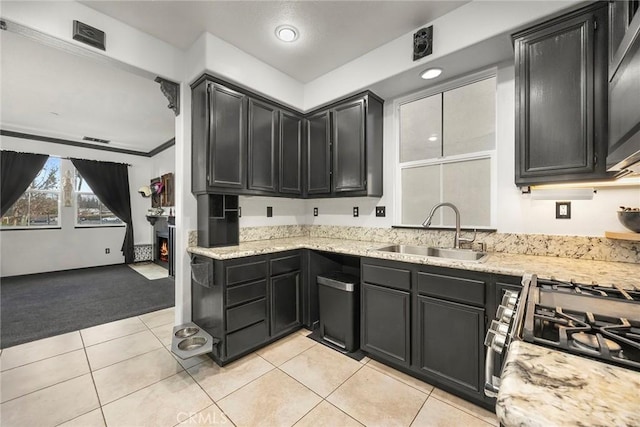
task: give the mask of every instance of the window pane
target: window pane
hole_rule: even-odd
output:
[[[29,209],[29,225],[34,226],[58,226],[58,209],[59,205],[58,201],[59,195],[58,193],[41,192],[30,192]]]
[[[443,125],[444,139],[443,150],[445,156],[471,153],[480,151],[493,150],[495,146],[495,133],[496,109],[495,105],[496,79],[492,77],[481,81],[445,92],[443,102]]]
[[[436,158],[440,157],[442,153],[441,147],[442,129],[442,115],[441,94],[435,95],[404,104],[400,105],[400,162],[404,162]]]
[[[39,173],[31,184],[30,189],[43,190],[60,190],[60,158],[53,157],[49,157],[43,168]]]
[[[453,163],[443,164],[443,201],[451,202],[460,210],[462,226],[491,226],[491,188],[490,169],[491,163],[490,159],[480,159]],[[442,208],[444,212],[444,224],[448,226],[455,226],[455,214],[450,208]]]
[[[117,224],[125,224],[108,209],[102,203],[101,205],[101,223],[110,225]]]
[[[92,194],[78,194],[77,201],[77,220],[79,225],[101,225],[100,212],[100,202],[96,196]]]
[[[402,185],[402,224],[409,225],[419,225],[425,220],[432,206],[440,202],[440,165],[425,166],[402,169],[401,173]],[[439,224],[439,216],[433,219],[433,225]]]
[[[2,218],[2,228],[15,227],[24,227],[28,226],[29,193],[25,193],[18,200],[5,214]]]
[[[75,174],[75,178],[76,176],[74,189],[76,192],[87,193],[93,193],[93,191],[82,177],[78,171],[76,169]]]

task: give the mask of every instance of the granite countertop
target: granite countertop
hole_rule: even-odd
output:
[[[502,375],[502,379],[496,405],[496,414],[504,426],[557,426],[561,425],[582,426],[640,426],[640,372],[565,353],[520,341],[515,341],[510,346]]]
[[[192,246],[188,248],[188,252],[222,260],[303,248],[321,251],[340,253],[350,255],[385,259],[422,264],[517,276],[522,276],[525,272],[537,274],[541,278],[554,278],[567,281],[572,280],[588,284],[594,282],[605,285],[616,284],[620,286],[640,288],[640,264],[552,257],[498,253],[491,253],[485,261],[480,263],[376,251],[376,249],[393,244],[377,242],[326,238],[302,237],[274,239],[244,242],[234,246],[211,248]]]

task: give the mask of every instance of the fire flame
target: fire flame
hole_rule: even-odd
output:
[[[169,249],[166,241],[163,241],[163,242],[160,249],[160,259],[163,261],[168,261]]]

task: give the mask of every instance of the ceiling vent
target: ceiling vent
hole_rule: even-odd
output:
[[[96,28],[90,26],[74,19],[73,24],[73,39],[89,45],[102,50],[106,50],[105,46],[105,42],[106,36],[104,32]]]
[[[106,144],[110,142],[110,140],[101,139],[97,138],[84,136],[83,139],[85,141],[102,143]]]

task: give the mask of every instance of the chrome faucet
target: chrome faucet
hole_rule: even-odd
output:
[[[461,229],[460,224],[460,213],[458,209],[454,204],[448,202],[444,202],[436,205],[432,208],[428,216],[422,224],[423,227],[428,228],[430,225],[432,220],[435,213],[438,208],[446,206],[452,208],[455,213],[456,223],[456,229],[454,239],[454,249],[460,249],[460,243],[471,243],[475,241],[476,235],[476,231],[474,231],[474,235],[472,239],[466,239],[460,238],[460,233]]]

